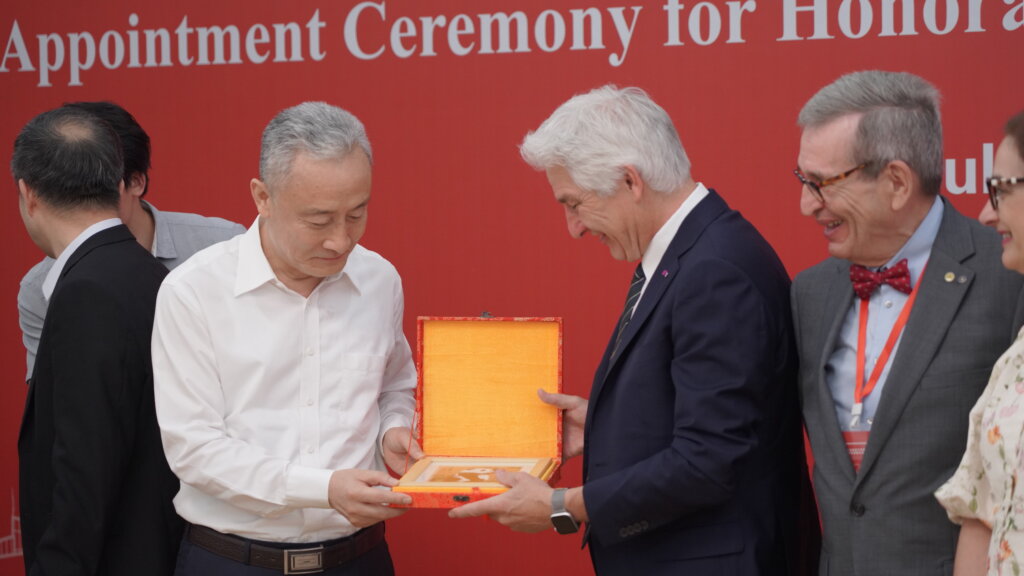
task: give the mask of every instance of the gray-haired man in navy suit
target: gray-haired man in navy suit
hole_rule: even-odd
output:
[[[584,454],[584,485],[554,489],[525,474],[501,476],[512,488],[503,495],[452,510],[452,517],[487,515],[516,530],[535,531],[553,526],[564,534],[587,522],[586,540],[598,575],[792,575],[801,573],[796,556],[803,451],[796,395],[796,359],[788,297],[789,279],[779,259],[760,233],[714,191],[692,179],[689,162],[669,115],[640,89],[606,86],[568,100],[525,140],[520,150],[529,165],[545,170],[556,200],[563,206],[571,236],[595,235],[617,260],[639,261],[621,314],[595,375],[589,399],[541,393],[544,400],[566,410],[565,457]]]

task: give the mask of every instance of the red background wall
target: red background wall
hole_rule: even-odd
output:
[[[375,181],[370,223],[363,244],[390,259],[402,274],[406,289],[406,332],[412,339],[417,315],[562,316],[565,320],[565,389],[584,396],[623,299],[631,267],[611,260],[605,248],[592,239],[572,243],[543,176],[530,170],[518,157],[516,145],[567,97],[605,83],[642,86],[672,115],[692,161],[695,178],[718,191],[762,230],[793,274],[827,255],[819,228],[798,214],[799,187],[792,175],[800,136],[794,120],[802,104],[819,88],[845,72],[875,68],[911,71],[932,81],[943,92],[947,167],[955,169],[953,204],[973,217],[980,209],[984,143],[999,143],[1002,122],[1024,106],[1022,0],[899,0],[892,33],[886,33],[884,0],[767,0],[688,2],[679,13],[682,45],[669,45],[667,1],[381,0],[386,18],[374,8],[363,11],[356,26],[362,51],[386,50],[378,59],[357,59],[345,44],[345,21],[358,1],[161,2],[112,0],[103,4],[39,0],[3,6],[0,33],[5,49],[0,75],[0,158],[9,159],[16,131],[35,114],[67,101],[110,99],[128,108],[153,138],[153,166],[149,199],[161,209],[219,215],[249,225],[255,216],[247,181],[256,175],[260,132],[276,111],[304,100],[325,100],[350,110],[365,122],[375,149]],[[590,573],[589,561],[575,537],[514,534],[487,520],[449,521],[442,512],[413,511],[389,524],[390,541],[399,573],[447,574]],[[8,178],[0,214],[4,277],[0,283],[0,361],[8,374],[0,391],[0,537],[6,536],[17,489],[16,439],[24,400],[24,358],[16,312],[17,280],[42,256],[21,227],[14,185]],[[89,31],[97,45],[108,30],[129,45],[132,30],[166,28],[172,37],[186,16],[190,27],[236,26],[243,40],[239,64],[182,65],[175,51],[171,67],[105,67],[99,59],[71,85],[69,35]],[[260,65],[246,58],[244,37],[252,25],[296,22],[304,32],[303,62],[272,62],[273,55]],[[482,54],[478,14],[521,11],[529,21],[529,51]],[[447,18],[434,36],[434,55],[424,57],[422,35],[401,40],[417,54],[402,59],[390,47],[390,29],[402,16],[419,26],[421,16]],[[598,8],[602,13],[604,49],[572,50],[572,9]],[[545,9],[563,16],[567,29],[563,48],[548,53],[537,46],[534,23]],[[38,35],[60,35],[65,46],[65,63],[41,86]],[[608,9],[619,7],[629,22],[635,6],[640,8],[629,49],[621,66],[608,61],[622,50]],[[458,13],[469,16],[478,32],[458,37],[471,53],[459,57],[448,47],[447,26]],[[699,34],[709,37],[708,14],[720,11],[723,25],[718,40],[703,46],[689,36],[689,19],[695,8],[704,19]],[[307,22],[318,13],[321,60],[311,59]],[[581,478],[578,460],[565,466],[562,483],[575,486]],[[0,558],[1,574],[22,574],[20,557]],[[747,7],[740,30],[729,26],[729,7]],[[190,56],[197,57],[197,32],[189,37]],[[547,14],[546,38],[552,39],[554,16]],[[21,56],[30,58],[35,71],[22,71]],[[15,23],[26,50],[13,41]],[[974,178],[964,179],[968,163],[974,164]],[[818,15],[793,9],[817,6]]]

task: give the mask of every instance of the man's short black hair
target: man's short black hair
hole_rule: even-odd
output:
[[[39,114],[26,124],[15,139],[11,170],[15,180],[22,180],[49,206],[59,209],[92,208],[117,208],[120,198],[119,189],[124,169],[120,142],[117,135],[106,122],[91,113],[72,107],[65,106]]]
[[[124,165],[123,179],[126,185],[130,184],[132,176],[137,174],[143,176],[145,180],[145,187],[143,196],[148,189],[148,171],[151,166],[151,146],[149,136],[130,113],[118,104],[108,101],[88,102],[84,101],[65,104],[66,106],[80,109],[93,114],[106,121],[118,136],[121,142]]]

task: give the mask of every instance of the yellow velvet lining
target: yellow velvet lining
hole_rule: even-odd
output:
[[[474,321],[424,320],[422,328],[423,425],[422,442],[427,455],[494,457],[498,458],[557,457],[559,453],[557,409],[542,403],[535,392],[539,387],[553,393],[559,389],[560,324],[550,321]]]

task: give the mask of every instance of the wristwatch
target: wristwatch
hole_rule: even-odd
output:
[[[556,532],[560,534],[569,534],[578,532],[579,528],[579,523],[565,507],[565,498],[566,488],[556,488],[552,495],[552,513],[550,518]]]

